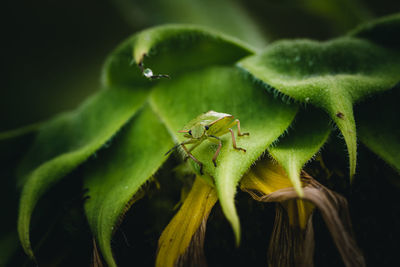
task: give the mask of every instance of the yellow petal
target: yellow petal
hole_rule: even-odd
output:
[[[289,219],[289,224],[292,226],[298,226],[302,229],[304,230],[306,228],[307,222],[315,207],[313,204],[308,201],[303,200],[299,199],[294,199],[296,200],[289,200],[283,203],[282,203],[288,215]]]
[[[269,159],[263,159],[244,176],[241,182],[241,188],[246,191],[255,191],[261,193],[261,195],[268,195],[281,189],[294,187],[283,168],[278,164]],[[307,201],[296,198],[298,199],[285,200],[282,204],[287,212],[290,225],[294,226],[298,226],[302,229],[305,229],[308,219],[315,207],[313,204]]]
[[[249,190],[255,190],[267,195],[280,189],[292,187],[292,185],[285,172],[278,164],[273,162],[270,160],[263,160],[255,166],[245,175],[241,181],[241,188]]]
[[[171,267],[182,257],[192,241],[193,237],[199,229],[207,220],[209,214],[217,199],[217,195],[215,189],[204,181],[201,177],[197,177],[189,194],[178,212],[164,230],[159,240],[158,246],[159,246],[156,262],[156,267]],[[204,236],[198,240],[200,240],[199,249],[203,249]],[[205,231],[199,234],[205,234]]]

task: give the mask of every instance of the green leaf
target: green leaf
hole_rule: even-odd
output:
[[[260,86],[255,84],[237,69],[232,67],[211,67],[204,70],[188,74],[167,83],[158,84],[151,95],[150,104],[165,124],[176,141],[180,142],[184,140],[183,134],[178,134],[177,131],[182,129],[188,122],[204,112],[211,110],[232,114],[241,122],[242,132],[249,132],[250,136],[237,137],[237,146],[247,149],[246,153],[233,149],[230,133],[221,137],[223,145],[217,161],[218,166],[215,168],[211,160],[217,148],[215,144],[205,141],[193,151],[193,155],[204,164],[204,172],[214,177],[219,199],[224,213],[232,225],[235,232],[237,243],[240,239],[240,228],[234,202],[236,187],[241,177],[274,140],[284,132],[290,124],[297,111],[297,105],[288,105],[274,98]]]
[[[155,74],[169,74],[173,80],[176,75],[214,65],[230,65],[245,56],[252,54],[253,50],[245,44],[236,39],[221,34],[202,27],[182,25],[168,25],[151,28],[138,33],[126,41],[115,50],[107,60],[103,72],[103,81],[105,85],[115,87],[121,86],[126,87],[141,85],[150,87],[154,85],[155,81],[150,81],[143,76],[139,67],[133,65],[143,62],[145,68],[149,66]]]
[[[347,37],[325,42],[318,42],[306,40],[280,41],[269,46],[262,52],[241,61],[239,65],[253,76],[282,93],[298,101],[312,104],[325,110],[340,129],[348,148],[350,167],[350,178],[354,175],[356,167],[356,130],[353,112],[353,104],[365,97],[372,94],[390,89],[400,80],[400,57],[398,52],[376,45],[366,40]]]
[[[15,254],[19,247],[18,236],[15,222],[17,217],[18,203],[17,192],[15,184],[15,169],[19,162],[21,155],[27,152],[29,146],[32,142],[39,126],[39,123],[21,128],[0,133],[0,209],[5,216],[2,217],[0,232],[0,266],[9,266],[9,262]]]
[[[307,110],[303,110],[299,112],[288,134],[280,139],[276,145],[273,145],[268,149],[273,158],[276,159],[285,170],[294,188],[299,196],[303,197],[303,192],[300,177],[300,173],[303,167],[320,149],[326,141],[331,131],[330,121],[328,117],[320,111],[308,107]]]
[[[400,13],[399,13],[383,17],[373,21],[361,25],[349,33],[350,37],[351,36],[367,39],[381,45],[387,46],[399,49],[400,45],[400,39],[394,37],[399,35],[400,31]]]
[[[400,87],[398,86],[390,91],[360,104],[356,109],[356,117],[359,121],[358,126],[359,138],[365,145],[400,173],[400,108],[398,101],[400,98]]]
[[[106,63],[103,74],[103,80],[106,85],[112,88],[142,86],[148,88],[149,93],[156,84],[174,84],[175,78],[188,73],[208,66],[231,64],[240,58],[251,53],[251,50],[233,39],[198,27],[170,25],[150,29],[139,33],[126,41],[112,53]],[[110,244],[113,231],[117,226],[118,220],[131,204],[130,200],[142,184],[153,174],[166,158],[164,154],[172,145],[171,136],[167,134],[151,111],[146,108],[130,127],[130,138],[135,135],[137,139],[128,139],[128,137],[119,137],[118,143],[113,145],[112,152],[104,159],[103,168],[94,167],[99,169],[89,174],[86,183],[90,193],[91,199],[86,206],[86,212],[90,225],[105,259],[111,266],[115,265]],[[143,62],[146,68],[150,66],[154,73],[164,73],[172,76],[171,80],[150,81],[143,76],[138,66],[132,66],[133,61],[137,64]],[[121,187],[121,182],[115,178],[121,171],[125,174],[119,179],[125,179],[128,189]],[[98,214],[98,210],[103,211]]]
[[[109,266],[116,266],[115,262],[112,255],[111,244],[111,238],[114,231],[117,227],[118,222],[131,205],[133,197],[140,188],[158,169],[167,157],[164,156],[165,152],[173,145],[170,135],[151,109],[146,105],[118,135],[116,139],[110,148],[100,151],[98,157],[91,162],[85,171],[84,177],[84,185],[88,190],[89,199],[85,203],[85,209],[89,224],[101,250],[104,258]]]
[[[80,108],[73,112],[62,115],[41,126],[36,139],[31,149],[25,157],[19,169],[20,175],[19,183],[23,186],[21,195],[18,222],[18,232],[24,250],[30,257],[34,258],[29,237],[29,228],[31,215],[38,200],[46,191],[95,152],[121,128],[137,110],[142,104],[147,93],[142,90],[133,91],[121,89],[113,89],[111,90],[103,90],[83,104]]]
[[[3,143],[7,141],[8,140],[17,138],[25,136],[36,132],[38,129],[40,125],[40,123],[35,123],[37,124],[33,124],[25,126],[21,128],[16,129],[2,132],[0,132],[0,142]]]
[[[107,59],[103,72],[103,84],[107,89],[102,91],[85,103],[76,111],[62,115],[41,126],[35,142],[19,168],[19,184],[23,186],[20,202],[18,225],[18,230],[21,242],[27,254],[33,258],[33,254],[29,238],[29,227],[31,215],[38,200],[47,190],[84,161],[110,139],[135,113],[144,102],[151,87],[157,84],[143,76],[138,66],[132,66],[134,62],[141,63],[147,54],[145,65],[152,67],[154,71],[166,72],[172,76],[195,70],[206,66],[232,64],[241,57],[251,54],[251,50],[237,40],[197,27],[171,25],[151,29],[139,33],[126,41]]]
[[[145,1],[125,0],[117,0],[118,6],[121,12],[131,24],[137,27],[141,24],[147,26],[152,26],[160,24],[173,23],[188,23],[198,25],[207,26],[230,35],[235,36],[246,42],[262,47],[266,44],[265,36],[243,7],[239,5],[237,1],[227,0],[178,0],[165,2],[161,0],[154,0],[150,2]],[[141,16],[131,15],[139,11],[140,9]]]

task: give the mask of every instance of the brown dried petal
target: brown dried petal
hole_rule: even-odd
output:
[[[365,262],[362,254],[355,241],[352,229],[348,208],[347,200],[339,194],[332,191],[319,183],[303,171],[302,176],[304,195],[302,199],[313,203],[320,211],[346,266],[365,266]],[[311,266],[314,245],[313,238],[313,231],[309,229],[311,226],[311,217],[310,215],[306,229],[296,233],[299,229],[290,226],[287,217],[284,219],[282,210],[282,206],[278,205],[276,218],[273,235],[270,244],[269,254],[271,266]],[[267,194],[254,189],[241,188],[248,192],[254,199],[264,202],[278,202],[282,203],[299,198],[293,187],[283,188],[271,193]],[[259,179],[264,179],[260,176]]]

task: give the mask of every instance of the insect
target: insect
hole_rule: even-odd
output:
[[[235,136],[232,127],[237,125],[238,131],[238,136],[250,135],[247,133],[241,133],[240,125],[240,121],[234,118],[234,116],[229,114],[216,112],[211,110],[198,116],[198,117],[191,121],[179,132],[181,133],[185,133],[184,137],[188,138],[188,139],[170,149],[165,155],[169,154],[172,151],[180,146],[183,148],[187,155],[186,159],[190,157],[193,160],[200,166],[200,173],[203,174],[202,169],[203,165],[191,152],[203,142],[203,141],[208,140],[219,145],[212,159],[214,166],[217,167],[216,160],[220,152],[223,143],[219,137],[229,132],[231,132],[233,148],[245,152],[246,150],[237,146]],[[192,144],[192,146],[188,149],[186,145]]]

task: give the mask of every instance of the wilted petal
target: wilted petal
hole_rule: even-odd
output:
[[[192,266],[202,266],[206,265],[203,248],[207,218],[212,208],[218,199],[215,189],[204,181],[201,177],[196,179],[190,192],[184,201],[180,209],[164,230],[159,240],[159,245],[156,262],[156,266],[163,267],[178,266],[182,266],[188,263]]]
[[[314,234],[312,228],[312,213],[314,205],[319,209],[339,251],[346,266],[365,266],[365,262],[361,252],[356,244],[351,227],[351,223],[346,199],[340,195],[323,186],[310,176],[304,172],[302,174],[302,185],[304,192],[304,197],[300,200],[293,187],[286,187],[284,181],[289,180],[282,168],[268,160],[263,160],[242,179],[241,186],[242,190],[249,192],[254,199],[264,202],[280,202],[277,206],[277,211],[275,223],[269,249],[269,264],[272,266],[313,266],[312,262],[314,246]],[[273,187],[277,190],[272,191]],[[296,208],[297,203],[297,212],[295,212]],[[282,212],[285,208],[286,212]]]
[[[313,267],[314,242],[314,233],[312,223],[312,214],[307,217],[306,228],[301,228],[290,223],[287,211],[281,204],[277,203],[276,206],[276,213],[274,227],[271,238],[268,251],[268,261],[269,265],[274,267],[279,266],[296,266]]]
[[[99,253],[95,239],[93,239],[93,250],[92,261],[91,266],[94,267],[102,267],[104,266],[102,261],[100,253]]]

